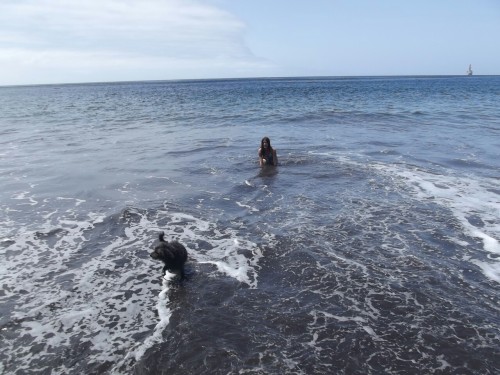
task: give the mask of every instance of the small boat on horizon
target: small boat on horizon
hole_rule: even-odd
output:
[[[471,69],[471,64],[469,64],[469,67],[466,73],[467,73],[468,76],[472,76],[473,74],[472,67]]]

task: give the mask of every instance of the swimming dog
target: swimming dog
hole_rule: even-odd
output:
[[[164,276],[167,270],[173,272],[178,272],[182,281],[185,277],[184,268],[184,264],[187,259],[187,252],[184,246],[177,241],[173,241],[169,242],[164,240],[164,232],[159,233],[159,244],[154,247],[154,251],[150,255],[152,259],[160,260],[164,262],[163,272]]]

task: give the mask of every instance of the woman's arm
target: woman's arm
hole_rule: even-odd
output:
[[[259,164],[261,168],[265,163],[265,161],[263,157],[262,156],[261,152],[261,148],[259,148],[258,152],[259,160]]]
[[[278,164],[278,160],[277,153],[275,149],[273,149],[273,158],[274,166],[277,166]]]

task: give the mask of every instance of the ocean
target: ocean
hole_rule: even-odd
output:
[[[0,87],[0,374],[499,374],[500,366],[500,76],[433,76],[423,77],[290,78],[133,82]],[[168,240],[179,240],[188,249],[187,280],[181,281],[173,274],[162,275],[162,264],[149,256],[162,230]],[[278,167],[259,168],[257,152],[263,136],[269,136],[280,160]]]

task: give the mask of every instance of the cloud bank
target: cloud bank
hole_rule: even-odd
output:
[[[17,1],[2,1],[0,7],[0,85],[100,81],[141,80],[252,76],[252,72],[265,71],[269,64],[263,60],[255,57],[245,44],[244,38],[245,26],[240,20],[224,10],[193,0],[103,0],[73,1],[51,0],[21,0]]]

